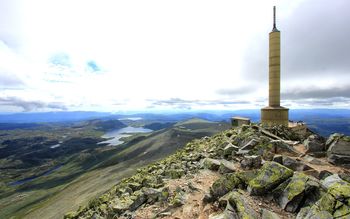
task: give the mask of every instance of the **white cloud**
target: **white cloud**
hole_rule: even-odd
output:
[[[227,107],[242,108],[256,107],[256,104],[242,103],[246,101],[266,100],[267,92],[267,63],[246,61],[257,56],[246,51],[257,52],[267,60],[268,33],[271,29],[272,5],[277,4],[278,22],[282,24],[293,16],[294,11],[306,1],[204,1],[166,1],[162,0],[138,1],[77,0],[73,1],[63,0],[36,0],[28,1],[18,0],[11,3],[11,7],[1,7],[8,2],[0,1],[0,8],[5,8],[10,12],[0,15],[0,19],[11,17],[11,22],[16,25],[5,33],[0,31],[0,40],[6,35],[6,40],[11,35],[12,43],[8,45],[0,41],[0,78],[8,80],[5,84],[10,86],[0,87],[0,97],[5,98],[15,97],[24,101],[46,103],[61,103],[70,110],[93,110],[110,111],[143,109],[150,106],[170,109],[175,105],[165,104],[167,100],[178,99],[187,102],[186,106],[193,108],[223,108]],[[247,74],[246,63],[253,63],[258,74],[265,74],[264,79]],[[282,81],[287,90],[299,86],[300,80]],[[258,51],[252,49],[253,43],[256,39]],[[323,87],[329,86],[329,80],[325,78]],[[148,100],[158,100],[161,106],[155,106],[154,101]],[[243,104],[226,104],[231,101]],[[194,104],[194,100],[202,104]],[[333,84],[339,83],[333,79]]]

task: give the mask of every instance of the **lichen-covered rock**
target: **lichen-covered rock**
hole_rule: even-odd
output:
[[[169,188],[167,187],[162,188],[157,189],[151,188],[143,188],[142,191],[145,195],[147,200],[147,203],[152,204],[158,201],[166,201],[169,196]]]
[[[185,173],[186,172],[182,169],[170,169],[165,171],[165,176],[166,176],[172,179],[177,179],[182,177]]]
[[[278,163],[272,161],[270,162],[266,162],[262,167],[257,176],[249,182],[248,191],[249,191],[251,195],[261,195],[266,193],[274,188],[287,179],[293,175],[293,171],[290,169]]]
[[[228,197],[228,202],[232,207],[232,209],[236,212],[239,217],[239,218],[250,219],[255,219],[259,217],[257,213],[254,210],[249,203],[248,204],[244,198],[243,193],[241,190],[237,190],[239,191],[234,191],[229,194]]]
[[[205,158],[203,161],[203,167],[210,170],[217,171],[219,169],[221,162],[218,160],[209,158]]]
[[[179,187],[177,187],[174,193],[174,195],[170,203],[170,205],[174,207],[178,207],[182,206],[185,202],[186,199],[184,191]]]
[[[239,187],[241,185],[242,181],[233,173],[234,174],[228,174],[221,177],[213,183],[211,187],[210,188],[210,193],[213,198],[217,198],[222,196],[231,191],[235,188]]]
[[[316,195],[320,193],[317,190],[319,187],[317,180],[300,172],[296,172],[291,179],[288,184],[278,196],[278,203],[281,208],[289,212],[296,212],[296,210],[300,208],[303,201],[305,202],[305,199],[310,199],[313,195],[317,197],[312,198],[314,202],[318,200],[319,197]]]
[[[297,215],[296,219],[333,219],[332,213],[331,215],[328,211],[316,211],[316,210],[309,207],[304,207],[306,208],[302,208]]]
[[[323,195],[319,201],[318,201],[311,207],[306,215],[303,217],[308,219],[315,218],[350,218],[350,184],[344,181],[339,181],[341,182],[336,182],[330,185],[327,192]],[[300,218],[302,217],[297,216]]]

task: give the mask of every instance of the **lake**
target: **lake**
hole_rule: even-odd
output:
[[[124,142],[120,140],[120,139],[124,137],[128,137],[135,133],[148,133],[153,131],[153,130],[140,127],[133,127],[129,126],[124,128],[123,128],[107,132],[101,137],[109,140],[97,143],[100,144],[108,143],[111,146],[115,146],[124,143]]]

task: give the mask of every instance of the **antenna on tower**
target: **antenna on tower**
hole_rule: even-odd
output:
[[[276,28],[276,6],[273,6],[273,30],[271,31],[276,32],[279,30]]]

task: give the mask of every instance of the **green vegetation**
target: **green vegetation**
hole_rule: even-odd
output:
[[[101,136],[105,133],[101,130],[109,130],[113,127],[123,127],[117,122],[92,120],[71,124],[44,124],[45,128],[25,130],[21,129],[5,130],[0,131],[0,150],[7,153],[0,159],[1,171],[0,194],[0,218],[61,218],[66,211],[75,210],[84,205],[91,199],[103,193],[122,179],[135,173],[136,169],[162,158],[181,148],[192,139],[214,134],[230,127],[225,123],[215,123],[195,120],[182,127],[178,124],[148,134],[144,133],[135,134],[129,137],[123,138],[124,144],[116,146],[109,146],[97,143],[104,140]],[[60,164],[64,164],[59,169],[19,185],[10,186],[9,183],[26,178],[40,175]],[[59,147],[52,147],[58,143]]]

